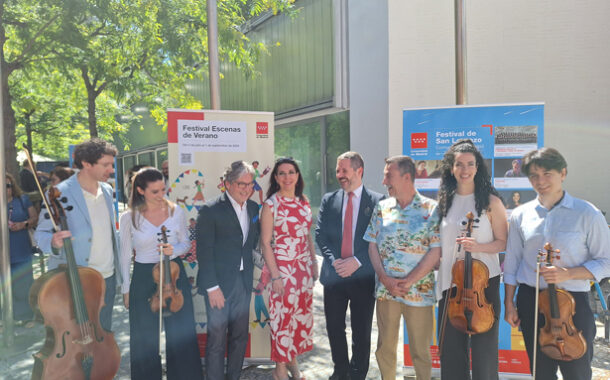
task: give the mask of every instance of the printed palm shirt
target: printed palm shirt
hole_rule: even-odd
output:
[[[440,247],[439,219],[437,212],[437,202],[433,200],[416,193],[411,203],[402,209],[394,197],[388,198],[379,202],[375,207],[370,223],[363,238],[367,241],[376,243],[385,272],[391,277],[400,278],[404,277],[413,269],[431,248]],[[404,297],[393,297],[377,277],[376,286],[376,299],[394,300],[412,306],[427,306],[434,305],[436,301],[434,291],[434,274],[433,270],[412,286]]]

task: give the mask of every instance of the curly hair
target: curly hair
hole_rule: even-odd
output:
[[[488,208],[490,203],[489,198],[492,195],[500,196],[496,189],[492,186],[489,174],[482,155],[470,139],[464,139],[453,144],[444,155],[442,162],[441,175],[441,182],[438,194],[439,209],[441,217],[445,217],[450,209],[457,187],[457,182],[452,173],[452,169],[455,161],[455,157],[457,153],[469,153],[473,154],[476,160],[477,173],[474,178],[475,188],[475,206],[477,214],[481,215],[482,211]]]
[[[118,152],[115,146],[108,142],[98,138],[92,138],[77,145],[74,150],[74,164],[79,169],[83,169],[82,161],[83,161],[93,165],[104,155],[110,155],[116,158]]]
[[[304,182],[298,165],[296,161],[292,158],[288,157],[284,157],[276,160],[275,164],[272,171],[270,175],[269,184],[269,188],[267,191],[267,200],[275,193],[280,190],[280,186],[275,177],[276,177],[280,165],[285,164],[291,164],[295,170],[298,175],[298,179],[295,188],[295,196],[300,198],[303,197],[304,186]]]

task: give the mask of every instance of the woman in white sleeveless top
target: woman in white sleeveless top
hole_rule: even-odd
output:
[[[443,325],[441,321],[448,291],[452,281],[452,268],[456,260],[464,258],[464,251],[471,251],[473,259],[481,260],[489,269],[489,281],[485,293],[488,302],[492,304],[495,316],[493,327],[485,333],[472,335],[471,346],[472,374],[474,380],[489,380],[498,379],[498,329],[500,309],[499,286],[501,271],[498,253],[505,249],[507,236],[507,224],[505,208],[497,192],[491,184],[490,177],[482,156],[471,140],[460,140],[449,148],[443,157],[441,183],[438,196],[439,202],[439,213],[442,219],[441,231],[442,254],[437,281],[437,298],[441,299],[439,303],[439,328],[445,325],[440,356],[441,360],[441,379],[470,379],[467,349],[467,335],[454,328],[448,320]],[[472,212],[477,220],[472,236],[468,238],[463,235],[467,212]]]

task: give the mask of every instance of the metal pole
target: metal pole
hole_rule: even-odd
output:
[[[466,55],[467,57],[466,46],[466,21],[465,0],[455,0],[455,58],[456,62],[455,66],[456,70],[456,104],[467,104],[467,74],[466,72],[467,64]]]
[[[2,64],[4,57],[0,57],[0,146],[3,150],[0,154],[0,184],[0,242],[1,246],[0,259],[0,282],[2,301],[2,317],[4,324],[4,345],[10,348],[14,342],[13,300],[12,295],[11,273],[10,266],[10,255],[7,202],[6,183],[6,177],[5,173],[6,167],[4,147],[5,142],[3,90],[3,75]]]
[[[209,73],[211,109],[218,110],[221,108],[220,100],[219,67],[218,42],[217,10],[217,4],[216,0],[207,0],[208,41],[208,57]]]

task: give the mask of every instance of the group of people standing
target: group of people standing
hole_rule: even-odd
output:
[[[103,328],[110,331],[115,290],[119,284],[130,318],[131,378],[137,379],[161,378],[162,369],[158,354],[158,317],[147,304],[156,288],[151,273],[160,253],[179,264],[180,272],[177,287],[185,294],[183,308],[165,319],[168,379],[203,378],[195,329],[191,290],[204,296],[207,316],[206,373],[208,379],[239,379],[248,342],[249,310],[253,284],[253,251],[259,244],[265,263],[263,271],[269,293],[271,359],[276,363],[273,379],[303,379],[297,357],[313,348],[313,286],[319,275],[324,289],[324,311],[334,370],[330,380],[365,379],[368,373],[373,314],[376,309],[378,336],[376,355],[383,380],[396,378],[396,352],[401,315],[406,322],[410,353],[418,380],[431,378],[430,344],[433,337],[433,309],[438,299],[441,314],[454,293],[451,267],[468,251],[488,268],[488,284],[483,293],[493,308],[492,328],[483,334],[469,335],[446,323],[437,323],[442,332],[441,379],[468,379],[471,356],[473,379],[498,379],[498,326],[500,315],[500,252],[506,252],[504,267],[506,320],[513,326],[521,325],[530,361],[533,353],[535,264],[538,252],[548,240],[563,253],[557,265],[540,269],[542,289],[551,283],[570,292],[576,300],[575,324],[587,340],[587,354],[571,362],[556,361],[538,352],[539,379],[554,379],[558,365],[566,379],[590,379],[594,322],[587,300],[588,282],[610,276],[610,235],[602,213],[590,204],[570,196],[561,185],[567,174],[567,163],[555,148],[543,148],[529,153],[522,159],[522,169],[539,197],[515,209],[508,223],[503,203],[491,183],[482,156],[470,140],[457,141],[444,155],[438,202],[422,195],[415,189],[416,164],[409,156],[394,156],[385,160],[383,183],[388,193],[387,197],[363,186],[364,162],[358,152],[345,152],[337,158],[336,177],[341,188],[322,197],[314,236],[310,233],[313,216],[298,163],[290,157],[277,160],[269,176],[269,187],[261,210],[251,198],[255,184],[256,168],[244,161],[233,162],[223,175],[224,193],[200,207],[196,227],[198,270],[195,288],[188,281],[179,257],[190,249],[185,212],[165,197],[165,177],[159,170],[147,167],[134,173],[128,211],[121,216],[119,234],[114,228],[111,187],[105,183],[113,170],[114,145],[95,138],[76,146],[74,160],[79,172],[57,186],[73,208],[68,213],[69,231],[54,231],[50,222],[41,218],[35,235],[43,251],[52,252],[49,265],[52,269],[65,260],[62,239],[72,237],[78,265],[92,267],[102,274],[106,283],[106,296],[100,319]],[[478,220],[472,236],[464,236],[462,224],[468,212]],[[350,307],[353,353],[349,358],[345,315]],[[314,237],[323,258],[322,271],[318,271]],[[162,227],[167,230],[167,243],[158,240]]]

